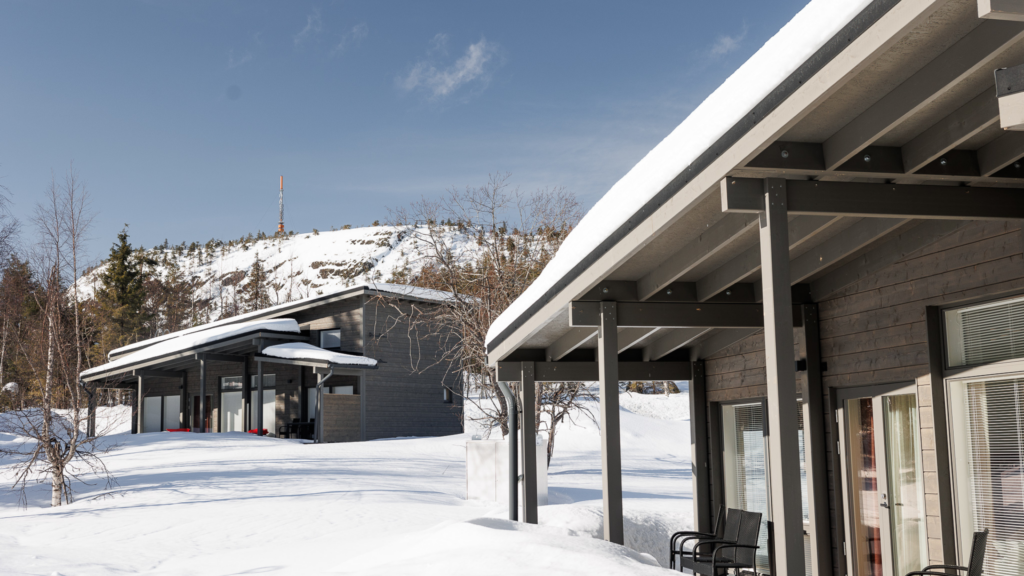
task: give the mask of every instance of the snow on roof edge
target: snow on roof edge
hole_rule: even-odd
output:
[[[704,152],[723,136],[810,57],[868,6],[872,0],[812,0],[701,103],[693,112],[610,189],[591,209],[567,238],[542,273],[491,325],[486,336],[488,346],[586,257]]]
[[[378,283],[369,282],[341,288],[312,297],[283,303],[263,309],[238,315],[133,343],[111,350],[108,354],[108,359],[138,351],[168,340],[222,326],[234,324],[284,311],[320,300],[342,295],[350,291],[354,292],[370,290],[426,300],[442,302],[452,299],[452,294],[448,292],[398,284]]]
[[[80,378],[101,374],[122,368],[126,369],[135,364],[205,344],[213,343],[243,334],[260,330],[300,333],[299,325],[293,318],[257,320],[221,326],[163,341],[133,353],[124,355],[110,362],[85,370],[80,374]]]
[[[331,364],[356,366],[377,367],[377,360],[368,357],[326,350],[308,343],[300,342],[272,345],[263,349],[263,354],[284,359],[309,360],[321,360]]]

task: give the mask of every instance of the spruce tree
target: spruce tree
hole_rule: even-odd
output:
[[[97,361],[104,362],[106,354],[111,350],[135,341],[141,336],[149,316],[144,309],[147,296],[145,286],[146,277],[145,260],[137,256],[128,242],[127,224],[111,248],[106,268],[100,275],[101,286],[97,292],[96,299],[99,307],[98,332]]]
[[[258,253],[257,253],[253,264],[248,274],[248,281],[242,288],[242,302],[245,312],[250,312],[266,308],[270,306],[269,290],[269,281],[267,273],[260,258]]]

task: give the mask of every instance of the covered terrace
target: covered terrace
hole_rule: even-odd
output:
[[[710,531],[715,508],[728,500],[718,407],[741,398],[764,399],[768,514],[773,530],[772,574],[868,574],[868,560],[856,558],[856,509],[844,484],[836,388],[909,382],[922,408],[923,488],[929,506],[919,510],[924,563],[964,564],[963,549],[971,534],[961,534],[954,512],[943,379],[943,339],[936,302],[977,297],[983,288],[992,294],[1020,291],[1020,257],[994,269],[977,268],[991,256],[965,249],[933,258],[935,269],[964,268],[954,280],[922,281],[903,306],[888,309],[886,289],[870,293],[879,315],[858,317],[848,306],[841,312],[860,328],[832,329],[831,346],[862,351],[850,365],[823,361],[819,303],[837,301],[844,291],[945,240],[953,247],[988,227],[1014,231],[1024,216],[1024,143],[1022,102],[997,84],[1002,69],[1024,64],[1024,3],[992,0],[887,0],[836,2],[814,0],[610,190],[584,218],[534,285],[495,322],[488,335],[488,360],[520,397],[520,406],[531,406],[535,383],[544,380],[596,380],[600,384],[605,538],[623,543],[617,392],[621,380],[689,380],[695,530]],[[885,315],[914,316],[904,332],[877,335],[869,330]],[[525,520],[536,522],[537,510],[529,468],[525,476]],[[523,412],[525,448],[533,447],[530,409]],[[878,556],[879,574],[897,574],[897,567]],[[876,282],[894,287],[899,277]]]

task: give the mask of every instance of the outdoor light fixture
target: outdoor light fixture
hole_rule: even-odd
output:
[[[1005,130],[1024,131],[1024,65],[1019,65],[1014,67],[997,69],[995,75],[996,91],[1001,129]]]

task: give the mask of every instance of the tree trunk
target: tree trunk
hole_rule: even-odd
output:
[[[63,488],[64,478],[59,468],[54,467],[52,477],[51,503],[51,507],[58,507],[62,505]]]

